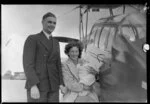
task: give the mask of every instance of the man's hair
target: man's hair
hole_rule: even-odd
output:
[[[49,12],[45,14],[42,19],[43,20],[48,17],[52,17],[56,18],[56,17],[53,13]]]

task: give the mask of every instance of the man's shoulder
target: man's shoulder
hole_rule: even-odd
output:
[[[56,43],[59,43],[59,41],[55,36],[51,36],[53,37],[53,41],[54,39]]]
[[[35,34],[31,34],[27,37],[30,38],[35,39],[42,33],[40,32]]]

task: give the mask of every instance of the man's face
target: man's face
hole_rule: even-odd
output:
[[[54,17],[49,17],[45,18],[42,22],[43,26],[43,30],[48,33],[50,34],[51,33],[54,31],[56,24],[56,18]]]

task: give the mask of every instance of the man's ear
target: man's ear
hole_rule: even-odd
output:
[[[41,23],[43,24],[44,21],[42,19]]]

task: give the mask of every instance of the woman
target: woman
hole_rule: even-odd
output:
[[[68,55],[68,59],[62,64],[63,77],[65,85],[66,89],[67,87],[67,92],[66,90],[63,86],[61,89],[65,92],[66,92],[63,97],[63,102],[99,102],[97,95],[94,91],[93,87],[95,80],[94,81],[95,75],[89,75],[89,76],[91,80],[90,82],[87,82],[86,78],[87,79],[89,80],[90,79],[86,77],[84,73],[86,69],[91,70],[89,69],[93,70],[93,69],[90,65],[88,66],[86,61],[82,59],[81,58],[82,51],[83,49],[81,44],[77,42],[72,42],[68,44],[67,44],[65,48],[65,54]],[[85,80],[83,79],[84,77],[85,79]],[[82,66],[85,65],[84,67]],[[82,76],[82,81],[81,79]]]

